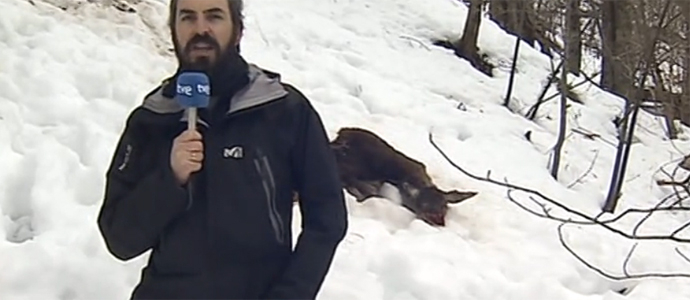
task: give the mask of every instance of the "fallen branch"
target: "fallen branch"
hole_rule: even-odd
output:
[[[690,278],[690,274],[674,273],[656,273],[634,274],[624,271],[625,276],[616,276],[608,274],[600,269],[593,266],[572,250],[562,238],[561,228],[566,224],[587,225],[595,225],[630,240],[644,240],[671,241],[681,243],[690,243],[690,238],[679,237],[680,233],[690,228],[690,221],[675,229],[666,235],[646,235],[638,234],[639,229],[654,213],[663,212],[690,212],[690,208],[678,207],[673,203],[669,205],[663,205],[670,199],[667,197],[663,199],[652,208],[630,208],[617,215],[606,220],[602,219],[606,212],[602,212],[595,216],[590,216],[575,209],[571,208],[536,190],[509,183],[507,179],[502,182],[491,178],[491,172],[488,171],[486,177],[481,177],[467,171],[453,161],[435,142],[431,133],[428,134],[429,140],[433,147],[441,154],[444,159],[456,169],[471,178],[507,188],[507,198],[518,207],[535,216],[560,222],[559,231],[559,236],[563,245],[574,257],[593,270],[605,277],[616,280],[647,277],[686,277]],[[638,214],[643,215],[630,234],[612,225],[626,216]],[[533,210],[515,199],[512,194],[515,190],[530,194],[529,199],[539,207],[540,211]],[[552,208],[548,207],[546,202],[570,214],[582,219],[577,219],[555,216],[552,212]],[[685,260],[690,262],[680,251],[677,247],[676,252]],[[629,257],[624,264],[624,270],[629,262]],[[630,257],[634,251],[634,246],[629,255]],[[683,188],[687,190],[687,185]],[[542,199],[545,203],[537,199]]]
[[[490,178],[490,171],[485,178],[477,176],[468,172],[451,160],[438,146],[433,140],[432,134],[429,134],[429,140],[436,150],[455,168],[466,175],[476,180],[482,181],[531,194],[538,197],[555,206],[569,213],[577,216],[588,221],[579,224],[588,225],[599,225],[612,232],[626,238],[638,240],[668,240],[685,243],[690,243],[690,238],[680,238],[676,236],[648,235],[633,235],[622,231],[609,225],[627,215],[637,213],[653,213],[659,211],[690,211],[690,208],[674,207],[662,207],[658,205],[653,208],[645,209],[627,209],[619,215],[608,220],[599,220],[606,212],[601,212],[595,218],[579,211],[566,206],[536,190],[511,184],[506,182],[501,182]]]
[[[571,247],[567,243],[563,235],[563,228],[568,222],[564,222],[557,227],[557,230],[560,243],[570,254],[585,266],[602,276],[612,280],[625,280],[647,278],[653,277],[660,278],[690,278],[690,274],[680,273],[660,273],[652,272],[648,273],[632,274],[629,270],[629,264],[633,254],[638,244],[637,242],[632,246],[625,258],[622,268],[623,275],[612,275],[589,262],[580,255]],[[690,259],[686,256],[676,247],[675,251],[684,260],[690,263]]]

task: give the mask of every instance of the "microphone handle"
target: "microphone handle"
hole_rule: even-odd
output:
[[[195,107],[189,107],[188,110],[188,120],[187,118],[188,128],[190,130],[195,130],[196,128],[196,123],[198,114],[197,113],[197,108]]]
[[[187,120],[188,126],[188,130],[196,130],[197,116],[198,116],[196,107],[188,107],[188,116]],[[188,199],[188,205],[186,209],[189,210],[191,206],[194,201],[193,197],[194,193],[193,180],[195,178],[194,174],[190,174],[187,185]]]

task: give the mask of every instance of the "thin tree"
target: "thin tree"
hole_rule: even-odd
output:
[[[567,78],[568,72],[572,72],[569,68],[576,68],[579,74],[579,57],[580,37],[579,19],[577,19],[577,26],[572,25],[573,19],[572,15],[578,16],[577,9],[579,8],[572,3],[580,3],[576,0],[567,0],[566,7],[565,46],[565,50],[561,59],[565,66],[561,68],[561,77],[559,81],[560,89],[559,126],[557,141],[554,147],[554,152],[551,169],[551,174],[554,179],[558,179],[558,174],[561,158],[562,149],[565,143],[565,139],[567,122]],[[570,63],[571,55],[574,55],[578,62],[577,64]],[[575,47],[578,53],[573,53]],[[569,44],[574,41],[575,46]]]
[[[623,122],[625,131],[621,132],[610,186],[606,201],[603,210],[604,212],[613,213],[617,204],[625,175],[631,145],[638,113],[641,105],[642,100],[644,83],[648,77],[650,69],[655,67],[654,60],[654,54],[661,30],[665,27],[664,23],[670,7],[671,0],[665,0],[665,4],[664,9],[658,21],[658,25],[654,28],[649,28],[648,32],[654,33],[646,35],[650,37],[645,46],[645,55],[638,68],[641,72],[637,86],[634,90],[635,94],[626,99],[626,111]],[[627,124],[627,118],[630,118],[630,124]]]
[[[521,38],[518,36],[516,36],[511,69],[511,73],[510,73],[508,86],[506,94],[504,101],[504,105],[507,107],[509,106],[511,97],[512,97],[512,93],[514,85],[514,79],[516,72],[516,68],[519,52],[521,42]]]

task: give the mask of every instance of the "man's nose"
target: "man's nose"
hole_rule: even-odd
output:
[[[204,18],[198,18],[196,24],[196,33],[200,35],[204,35],[210,33],[210,22],[209,22]]]

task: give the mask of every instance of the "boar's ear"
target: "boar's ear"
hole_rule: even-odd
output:
[[[461,202],[464,200],[474,197],[478,193],[476,192],[467,192],[469,191],[460,192],[456,190],[451,190],[453,191],[445,192],[443,193],[445,200],[449,203],[453,204]]]

